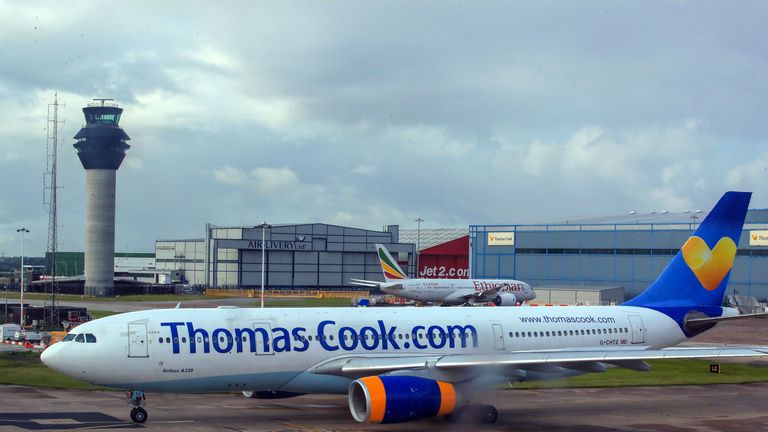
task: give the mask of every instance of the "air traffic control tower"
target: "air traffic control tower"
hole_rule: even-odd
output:
[[[78,152],[79,159],[86,171],[86,214],[85,237],[85,295],[98,296],[114,296],[115,217],[116,173],[125,156],[125,151],[131,146],[126,143],[131,138],[118,126],[123,109],[109,99],[94,99],[95,102],[83,108],[86,124],[74,137],[77,141],[74,145]]]

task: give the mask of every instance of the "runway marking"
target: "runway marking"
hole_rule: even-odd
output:
[[[301,425],[283,420],[279,420],[279,422],[289,426],[294,427],[300,430],[310,432],[329,432],[328,430],[315,428],[307,426]]]

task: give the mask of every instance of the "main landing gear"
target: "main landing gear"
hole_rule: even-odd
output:
[[[128,403],[134,406],[130,413],[131,420],[135,423],[143,423],[147,420],[148,416],[147,411],[143,407],[145,403],[145,395],[143,391],[128,390],[127,395],[129,399]]]
[[[445,415],[445,419],[450,422],[463,423],[475,422],[478,423],[491,424],[496,422],[498,418],[498,412],[495,406],[483,404],[466,404],[456,409],[453,413]]]

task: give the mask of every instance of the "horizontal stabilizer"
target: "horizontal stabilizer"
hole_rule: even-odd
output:
[[[733,320],[749,318],[768,318],[768,313],[754,313],[750,314],[745,314],[729,316],[712,317],[696,318],[690,318],[685,320],[685,324],[691,323],[702,324],[717,323],[717,322]]]
[[[377,287],[382,286],[383,282],[364,280],[358,279],[350,279],[350,284],[358,286],[373,287]]]

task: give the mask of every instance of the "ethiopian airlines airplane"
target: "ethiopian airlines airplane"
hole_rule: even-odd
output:
[[[377,287],[385,293],[421,302],[438,303],[446,305],[469,305],[483,303],[493,303],[497,306],[514,306],[535,298],[536,294],[527,283],[515,280],[479,279],[409,279],[383,245],[375,244],[385,282],[356,279],[351,279],[350,283],[360,286]]]
[[[72,377],[108,387],[129,390],[132,421],[145,422],[144,392],[230,392],[236,390],[257,398],[278,398],[310,393],[346,393],[352,417],[359,422],[390,423],[435,416],[493,423],[499,415],[493,406],[476,402],[489,400],[480,393],[506,382],[542,379],[603,371],[612,366],[647,372],[649,359],[768,356],[768,347],[729,347],[669,348],[711,328],[720,321],[744,317],[735,310],[721,306],[751,194],[727,192],[652,285],[635,298],[619,306],[587,306],[508,308],[263,308],[169,309],[131,312],[91,321],[75,328],[63,340],[44,351],[41,358],[46,365]]]

